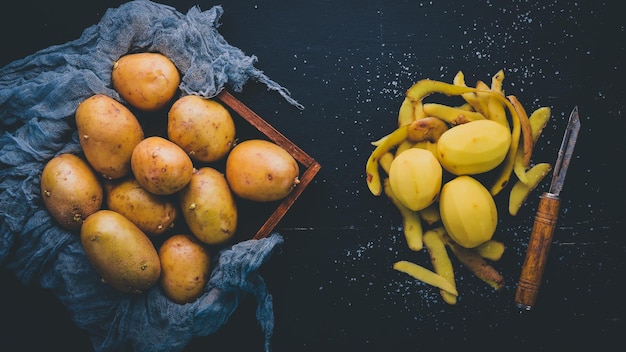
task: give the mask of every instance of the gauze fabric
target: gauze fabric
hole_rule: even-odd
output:
[[[211,98],[225,88],[240,92],[248,80],[253,79],[276,91],[293,106],[303,108],[285,89],[254,67],[257,59],[228,44],[217,29],[223,10],[219,5],[203,12],[197,5],[183,15],[172,7],[145,0],[136,0],[108,10],[97,24],[86,29],[78,39],[44,49],[0,68],[0,258],[0,265],[10,269],[23,284],[37,282],[54,293],[71,313],[72,320],[81,328],[88,330],[95,351],[181,351],[193,337],[210,335],[226,322],[244,296],[253,295],[257,302],[257,320],[266,337],[265,348],[269,352],[274,321],[272,298],[258,270],[283,243],[283,237],[277,232],[263,239],[243,241],[223,249],[214,259],[213,270],[204,294],[193,303],[180,305],[168,300],[156,286],[146,293],[136,296],[120,293],[102,282],[88,261],[77,235],[59,227],[47,213],[40,198],[39,177],[46,162],[59,153],[81,153],[74,122],[74,112],[80,102],[94,94],[105,94],[123,103],[121,98],[112,88],[110,79],[113,62],[125,54],[133,52],[159,52],[169,57],[181,72],[180,89],[183,95],[194,94]]]

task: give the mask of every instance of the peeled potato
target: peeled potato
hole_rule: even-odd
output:
[[[180,75],[174,63],[167,57],[159,53],[151,53],[146,52],[140,53],[127,54],[121,57],[114,63],[111,76],[113,87],[120,95],[125,100],[131,105],[136,108],[145,111],[153,111],[161,109],[172,100],[177,91],[180,81]]]
[[[292,155],[275,143],[260,139],[250,139],[237,144],[228,155],[226,163],[225,175],[232,190],[239,197],[253,201],[266,202],[284,199],[299,183],[299,165]]]
[[[443,168],[455,175],[471,175],[484,173],[490,171],[500,165],[508,153],[511,142],[511,131],[505,126],[492,120],[477,120],[456,126],[443,133],[437,143],[437,156]]]
[[[235,124],[228,110],[217,101],[193,95],[188,95],[177,100],[170,109],[168,115],[168,138],[186,151],[193,160],[204,162],[213,162],[224,158],[231,149],[235,141]]]
[[[203,292],[205,286],[209,279],[211,264],[211,257],[207,248],[196,237],[186,234],[175,234],[163,242],[158,251],[162,269],[159,283],[166,297],[179,304],[189,303],[195,301]]]
[[[96,175],[85,160],[76,155],[67,153],[59,155],[53,158],[47,163],[42,171],[40,183],[41,195],[44,205],[53,218],[64,228],[71,230],[76,230],[80,228],[85,218],[100,209],[103,201],[103,189]]]
[[[170,195],[180,190],[187,185],[190,180],[193,173],[193,164],[189,156],[176,144],[160,136],[153,136],[146,138],[137,145],[133,151],[131,158],[131,168],[134,175],[140,185],[153,194],[164,195]]]
[[[444,184],[441,190],[439,201],[441,219],[449,236],[458,244],[467,248],[473,248],[491,239],[495,232],[498,221],[498,214],[495,201],[487,189],[476,179],[468,175],[458,176]]]

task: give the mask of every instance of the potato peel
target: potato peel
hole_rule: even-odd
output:
[[[382,194],[382,185],[378,168],[379,168],[379,158],[384,154],[392,149],[405,140],[406,140],[408,127],[406,125],[400,127],[381,139],[381,142],[370,155],[366,163],[366,180],[368,188],[373,195],[378,196]]]
[[[385,178],[383,181],[383,188],[386,195],[398,209],[402,218],[403,226],[403,231],[408,247],[414,251],[420,251],[423,247],[423,231],[421,219],[418,212],[413,211],[405,206],[397,199],[390,186],[389,179]]]
[[[533,140],[532,131],[528,116],[523,106],[519,101],[514,95],[506,96],[512,104],[516,111],[519,118],[521,128],[523,151],[523,167],[528,168],[530,164],[530,161],[533,149]]]
[[[446,278],[420,265],[407,261],[402,260],[394,263],[393,268],[394,270],[402,272],[409,275],[418,280],[430,285],[446,291],[454,296],[458,296],[458,291]]]
[[[517,181],[510,190],[509,197],[509,215],[516,216],[519,210],[528,197],[531,191],[535,189],[541,181],[551,170],[551,164],[547,163],[539,163],[526,172],[528,180],[527,182]]]
[[[428,252],[431,262],[436,273],[442,276],[456,288],[453,265],[446,249],[443,237],[445,231],[445,227],[437,227],[437,228],[426,231],[423,236],[424,245]],[[457,296],[453,295],[445,290],[441,289],[441,296],[446,303],[453,305],[457,303]]]
[[[476,250],[462,247],[451,239],[446,241],[446,243],[460,262],[471,272],[480,279],[496,290],[501,290],[505,285],[504,277],[479,254]]]
[[[537,144],[536,143],[547,123],[551,115],[551,109],[548,107],[540,107],[533,112],[529,118],[530,128],[531,126],[533,144]]]
[[[505,250],[505,246],[503,242],[496,240],[491,239],[474,248],[482,258],[488,259],[492,261],[496,261],[500,260]]]

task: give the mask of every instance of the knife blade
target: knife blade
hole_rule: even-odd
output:
[[[549,190],[541,195],[520,276],[515,297],[515,304],[520,310],[529,311],[534,307],[541,283],[560,209],[560,193],[563,187],[567,170],[568,169],[581,125],[578,112],[578,107],[574,107],[570,115],[569,119],[553,170],[553,174]]]

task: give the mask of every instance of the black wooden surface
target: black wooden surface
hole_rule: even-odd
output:
[[[184,12],[197,3],[203,10],[220,3],[225,10],[219,30],[230,43],[259,58],[256,66],[289,90],[305,108],[302,112],[253,81],[236,96],[322,164],[320,173],[276,229],[286,238],[282,251],[263,267],[263,274],[274,297],[275,321],[273,351],[320,351],[340,349],[374,351],[472,348],[540,351],[574,347],[613,350],[626,328],[622,293],[626,244],[621,201],[625,195],[621,171],[624,154],[624,22],[615,2],[550,0],[546,1],[301,1],[168,1]],[[583,124],[562,195],[562,209],[536,307],[530,314],[520,314],[512,302],[539,194],[548,188],[545,180],[514,219],[503,212],[496,237],[508,245],[503,259],[493,265],[505,275],[506,287],[497,293],[457,264],[456,268],[460,298],[455,306],[446,305],[435,290],[390,269],[394,260],[405,259],[429,266],[426,252],[410,253],[403,240],[398,212],[385,198],[372,196],[365,185],[364,164],[372,148],[370,142],[392,131],[404,91],[420,78],[431,78],[450,82],[458,70],[464,71],[467,82],[488,81],[500,69],[505,69],[505,91],[516,95],[529,111],[545,105],[552,108],[553,118],[538,143],[533,161],[554,162],[569,113],[577,104]],[[0,340],[3,346],[22,346],[14,350],[49,349],[79,351],[92,350],[86,333],[73,324],[68,313],[55,297],[34,284],[24,286],[3,268],[0,301],[2,326]],[[98,22],[106,8],[119,6],[120,1],[26,1],[3,6],[0,23],[0,66],[46,47],[78,38],[85,28]],[[264,341],[254,315],[255,301],[246,299],[228,323],[214,335],[193,340],[186,351],[261,351]]]

